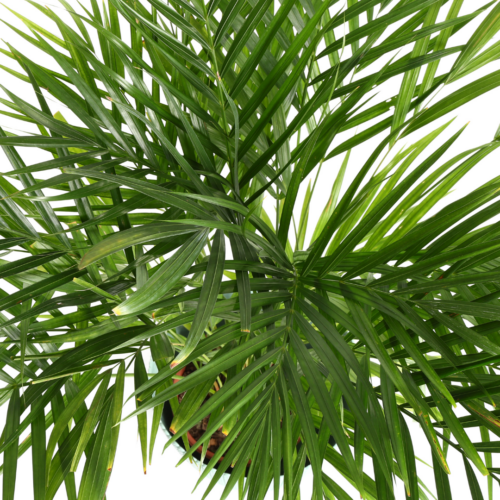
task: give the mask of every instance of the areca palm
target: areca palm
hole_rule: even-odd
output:
[[[278,499],[282,474],[285,499],[296,500],[306,462],[312,465],[315,498],[350,498],[321,468],[328,461],[367,499],[397,499],[393,478],[401,479],[410,498],[428,498],[416,473],[414,446],[406,423],[413,420],[422,428],[431,450],[439,500],[451,498],[447,452],[450,446],[463,455],[473,500],[482,498],[474,469],[487,476],[490,499],[497,472],[490,456],[500,448],[489,436],[500,436],[498,364],[500,360],[499,215],[499,177],[438,210],[434,208],[466,174],[500,145],[497,137],[467,152],[460,148],[461,127],[450,123],[432,127],[434,121],[500,85],[500,72],[492,72],[463,86],[460,80],[500,57],[500,44],[489,44],[500,27],[500,5],[496,0],[468,15],[460,14],[464,0],[362,0],[358,1],[262,0],[115,0],[74,3],[58,0],[73,20],[70,24],[59,10],[28,1],[53,23],[50,31],[17,13],[30,33],[11,28],[57,64],[53,71],[11,44],[1,52],[13,61],[3,69],[31,86],[37,106],[3,85],[2,114],[36,127],[37,133],[15,134],[0,129],[0,143],[11,165],[0,176],[0,277],[18,290],[14,293],[0,292],[1,403],[9,406],[1,442],[4,500],[13,499],[18,457],[33,448],[34,500],[51,499],[63,484],[68,498],[103,499],[112,470],[122,420],[137,418],[145,468],[157,440],[164,405],[186,392],[190,404],[180,405],[171,444],[209,414],[208,430],[181,460],[186,460],[221,427],[227,437],[202,474],[202,479],[222,460],[207,493],[229,466],[233,469],[223,497],[239,484],[240,497],[262,499],[271,488]],[[332,158],[341,165],[316,226],[308,224],[319,172]],[[363,165],[352,166],[348,155],[374,137],[379,142]],[[452,37],[480,15],[483,20],[466,44],[454,47]],[[378,88],[402,74],[401,90],[390,100],[377,99]],[[27,166],[19,148],[32,147],[49,153],[52,159]],[[123,400],[132,395],[138,403],[134,413],[122,414]],[[134,372],[135,392],[124,395],[124,376]],[[465,428],[480,428],[482,441],[473,444]],[[174,384],[178,373],[193,362],[197,369]],[[159,371],[150,377],[144,366],[150,355]],[[442,59],[455,58],[450,71],[442,72]],[[435,92],[448,84],[455,89],[444,98]],[[425,126],[432,128],[418,140],[411,135]],[[78,489],[73,471],[84,468]],[[367,462],[373,462],[374,479],[366,473]],[[355,171],[352,182],[345,183],[345,173]],[[304,198],[298,193],[312,176]],[[459,419],[456,406],[469,413]],[[347,139],[341,133],[361,129]],[[412,145],[399,149],[402,138]],[[154,415],[148,430],[147,411]]]

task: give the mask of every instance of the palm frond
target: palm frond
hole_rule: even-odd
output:
[[[207,464],[197,484],[214,472],[205,497],[228,469],[232,472],[221,498],[238,486],[239,499],[262,500],[269,491],[296,500],[306,464],[312,466],[314,499],[349,499],[347,491],[322,470],[328,462],[366,499],[429,498],[416,467],[416,448],[407,422],[415,421],[429,442],[438,499],[451,499],[449,448],[463,456],[472,499],[483,498],[475,470],[488,477],[489,499],[500,476],[490,454],[499,452],[500,404],[500,306],[499,177],[451,202],[442,201],[460,180],[499,147],[498,135],[468,151],[460,146],[465,126],[441,118],[500,85],[499,71],[487,72],[487,65],[499,58],[500,3],[493,1],[463,15],[464,0],[362,1],[224,0],[114,0],[71,3],[61,0],[58,9],[29,1],[40,20],[11,11],[24,28],[8,25],[29,49],[19,50],[14,35],[1,51],[11,64],[0,67],[23,85],[23,92],[2,85],[1,114],[27,131],[15,133],[0,128],[0,142],[9,164],[0,174],[0,277],[7,287],[0,291],[0,403],[9,405],[1,443],[4,500],[14,499],[18,458],[32,448],[34,500],[51,500],[64,484],[68,499],[103,499],[113,470],[121,422],[134,417],[138,424],[144,471],[157,445],[164,404],[174,413],[166,448],[182,437],[186,450],[181,462],[196,456]],[[377,95],[399,76],[403,79],[397,95],[385,100]],[[464,45],[453,45],[455,35],[472,22],[476,27]],[[188,432],[205,419],[207,431],[188,445]],[[352,162],[357,150],[369,148],[378,141],[359,168]],[[25,147],[41,152],[38,162],[28,165],[23,159]],[[221,429],[225,437],[216,451],[209,451],[211,436]],[[327,167],[330,171],[326,199],[317,200]],[[136,399],[134,412],[121,414],[126,398]],[[124,379],[134,376],[134,392],[126,395]],[[467,429],[480,429],[481,442],[474,442]],[[147,362],[150,357],[159,371],[148,375]],[[31,48],[52,61],[41,65]],[[316,221],[312,214],[316,205],[325,209]],[[397,491],[395,478],[403,482],[405,493]],[[440,61],[452,57],[449,72]],[[469,414],[459,417],[457,405]]]

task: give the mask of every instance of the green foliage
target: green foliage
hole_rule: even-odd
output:
[[[2,53],[12,59],[12,67],[1,68],[28,85],[37,106],[5,87],[1,114],[37,128],[21,136],[0,129],[0,142],[10,165],[0,174],[0,276],[15,292],[0,291],[0,403],[9,407],[1,444],[4,499],[14,499],[18,459],[32,447],[35,500],[51,500],[64,483],[67,499],[102,500],[112,473],[121,421],[131,418],[138,422],[143,467],[151,462],[164,403],[173,401],[175,440],[210,414],[207,433],[180,460],[185,461],[201,446],[205,455],[211,434],[222,427],[228,436],[206,467],[199,482],[221,461],[205,496],[231,464],[233,471],[222,498],[238,485],[240,499],[262,500],[269,490],[278,500],[280,473],[284,472],[284,499],[296,500],[306,462],[313,468],[313,499],[351,498],[322,468],[326,460],[366,499],[400,498],[393,479],[401,479],[410,498],[428,498],[418,472],[409,421],[421,427],[431,451],[438,499],[451,499],[447,448],[462,454],[473,499],[483,498],[475,470],[488,476],[489,499],[500,476],[490,455],[500,452],[500,415],[493,407],[500,403],[500,263],[498,177],[449,204],[441,201],[466,174],[500,145],[497,138],[467,152],[459,149],[463,127],[433,122],[500,85],[499,71],[473,79],[473,73],[499,57],[498,44],[489,44],[500,28],[500,4],[494,1],[467,15],[460,14],[464,0],[389,1],[231,0],[112,0],[83,2],[78,7],[62,0],[58,10],[29,1],[52,24],[50,31],[16,13],[26,29],[14,31],[56,63],[50,69],[9,43]],[[379,144],[359,168],[353,166],[351,153],[378,135]],[[328,168],[332,184],[330,199],[318,202],[317,185],[321,169]],[[134,376],[135,411],[122,415],[126,376]],[[396,76],[403,76],[399,93],[390,100],[377,100],[377,92]],[[452,46],[453,35],[481,15],[467,44]],[[50,159],[26,166],[20,153],[25,146],[44,152]],[[193,362],[197,370],[175,383],[176,373]],[[439,72],[442,58],[455,57],[451,72]],[[471,442],[468,428],[479,428],[482,442]],[[310,207],[325,207],[315,226]],[[415,139],[409,134],[427,125],[426,137]],[[148,358],[155,360],[159,373],[147,374]],[[435,99],[436,90],[448,84],[452,91]],[[365,470],[373,462],[374,480]],[[469,413],[459,418],[457,404]],[[411,145],[399,150],[402,137]],[[74,472],[84,474],[77,486]],[[154,415],[149,429],[147,411]]]

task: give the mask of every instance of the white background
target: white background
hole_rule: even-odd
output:
[[[200,499],[204,490],[203,485],[191,496],[191,491],[198,474],[194,466],[186,463],[175,469],[179,456],[173,447],[162,455],[161,451],[166,440],[160,430],[152,466],[148,467],[147,476],[143,473],[136,424],[132,419],[122,425],[118,451],[115,467],[107,493],[107,500],[146,498],[163,499]],[[500,88],[486,94],[432,125],[432,129],[456,116],[456,120],[441,137],[436,144],[441,144],[463,125],[470,121],[470,125],[441,163],[465,150],[491,141],[500,123]],[[500,175],[500,150],[485,159],[459,183],[447,199],[446,204],[464,195],[493,177]],[[313,200],[310,218],[313,222],[317,220],[329,196],[332,184],[343,157],[337,157],[324,165]],[[450,480],[454,500],[471,499],[461,456],[450,448],[449,463],[452,473]],[[32,500],[31,452],[27,452],[19,461],[18,468],[16,498],[22,500]],[[0,37],[39,63],[56,69],[51,61],[3,25],[0,29]],[[383,136],[378,136],[353,152],[346,177],[346,182],[350,181]],[[4,4],[55,33],[54,26],[32,6],[19,0],[4,0]],[[4,72],[0,72],[0,83],[27,101],[36,103],[31,87]],[[432,463],[431,454],[424,435],[413,422],[408,422],[414,438],[416,455],[426,463]],[[437,99],[482,76],[500,68],[500,63],[496,62],[442,90]],[[451,44],[458,45],[465,43],[483,18],[483,14],[451,40]],[[384,84],[378,91],[383,99],[397,95],[401,81],[401,76]],[[34,131],[28,125],[0,116],[0,124],[10,131]],[[435,492],[433,473],[424,463],[418,462],[418,471],[430,490]],[[37,151],[24,149],[20,152],[28,165],[44,160],[46,155]],[[358,494],[326,463],[324,470],[356,498]],[[469,13],[488,2],[481,0],[465,0],[461,15]],[[3,7],[0,18],[26,31],[22,23]],[[306,471],[303,487],[303,499],[310,498],[311,484],[310,471]],[[438,74],[442,74],[452,66],[454,56],[442,61]],[[396,148],[413,142],[431,129],[427,129],[406,139]],[[9,58],[0,54],[0,64],[19,70]],[[0,171],[9,171],[10,167],[5,157],[0,152]],[[403,500],[405,496],[401,483],[397,483],[396,500]],[[222,492],[222,487],[216,487],[209,498],[218,499]],[[351,135],[352,131],[336,138],[334,147]],[[4,425],[6,407],[1,407],[0,412],[0,425]],[[67,110],[52,104],[54,112],[60,110],[68,117],[72,116]],[[480,441],[479,431],[470,432],[472,441]],[[49,6],[63,16],[59,5],[53,1]],[[55,498],[62,500],[66,498],[63,486]],[[126,390],[129,395],[132,391],[132,379],[128,378]],[[132,403],[128,403],[124,410],[124,416],[133,410]],[[486,499],[486,479],[479,478]],[[494,498],[500,498],[500,490],[496,484]],[[300,216],[301,201],[297,207],[296,217]],[[271,216],[272,205],[265,200]],[[234,491],[230,498],[238,498]],[[77,6],[77,2],[69,0],[71,4]],[[84,5],[89,5],[90,1],[84,0]],[[311,222],[310,231],[315,227]],[[499,466],[498,460],[493,466]]]

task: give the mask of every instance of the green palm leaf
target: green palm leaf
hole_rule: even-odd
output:
[[[418,425],[432,454],[438,500],[455,499],[452,452],[462,454],[472,498],[484,498],[475,468],[485,475],[490,498],[500,478],[492,457],[499,452],[500,356],[500,209],[498,176],[448,203],[445,197],[499,147],[498,131],[472,150],[463,147],[465,125],[443,117],[499,86],[499,73],[486,67],[500,57],[498,1],[478,6],[471,0],[382,1],[236,0],[119,0],[61,1],[57,10],[28,1],[35,14],[8,11],[28,32],[6,22],[12,33],[1,53],[10,63],[0,67],[34,93],[31,97],[5,83],[0,114],[24,131],[0,128],[0,144],[6,156],[0,176],[0,402],[8,408],[1,443],[4,498],[14,499],[19,457],[32,448],[33,498],[49,500],[62,493],[69,499],[104,499],[115,462],[122,420],[137,421],[144,472],[161,438],[162,421],[171,431],[166,448],[204,420],[207,429],[179,460],[203,459],[207,465],[195,486],[211,475],[205,498],[230,467],[222,499],[238,489],[239,499],[298,498],[306,464],[312,466],[313,499],[348,499],[351,495],[322,466],[328,462],[365,500],[397,498],[396,477],[404,483],[407,497],[426,499],[429,494],[419,473],[413,431]],[[212,436],[220,429],[226,437],[212,453]],[[32,46],[43,52],[47,66],[27,53]],[[44,155],[29,165],[24,147]],[[122,409],[129,396],[136,399],[135,409],[127,414]],[[125,376],[134,376],[134,392],[126,394]],[[380,96],[399,77],[399,92]],[[164,405],[171,405],[173,422],[164,421]],[[149,357],[158,369],[152,376],[146,368]],[[18,445],[28,427],[32,434]],[[480,429],[473,441],[468,430]],[[18,48],[18,35],[28,49]]]

